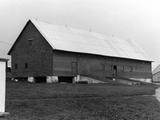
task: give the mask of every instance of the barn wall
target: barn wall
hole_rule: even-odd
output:
[[[31,22],[29,22],[27,26],[19,37],[11,53],[12,61],[12,73],[14,77],[20,77],[35,76],[52,75],[52,58],[53,60],[52,53],[52,49],[48,43],[46,41],[41,35]],[[28,64],[28,68],[25,68],[25,64]],[[17,65],[17,70],[16,67],[16,63]]]
[[[93,56],[87,55],[81,55],[83,56],[79,57],[79,63],[78,61],[79,70],[78,70],[80,74],[84,75],[91,76],[101,79],[105,79],[107,77],[112,77],[113,75],[113,66],[116,65],[117,67],[117,77],[132,78],[151,78],[151,65],[145,62],[141,62],[130,60],[116,58],[102,57]]]
[[[76,54],[73,54],[65,52],[54,51],[53,54],[53,74],[59,76],[76,76],[77,74],[77,59]]]
[[[151,72],[151,63],[149,62],[140,61],[134,60],[117,58],[109,57],[104,57],[95,55],[83,54],[78,54],[69,52],[55,51],[54,50],[53,60],[53,64],[54,74],[57,75],[72,75],[76,75],[76,73],[81,75],[88,76],[96,78],[105,80],[108,77],[112,77],[113,75],[113,65],[116,65],[117,67],[117,77],[132,78],[150,78],[152,77]],[[74,63],[75,65],[72,64]]]

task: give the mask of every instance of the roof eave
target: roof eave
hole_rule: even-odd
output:
[[[67,50],[64,50],[53,48],[53,50],[62,51],[70,52],[74,53],[78,53],[85,54],[94,55],[106,57],[112,57],[116,58],[127,59],[140,61],[153,62],[155,61],[147,60],[140,59],[128,58],[115,56],[104,55],[91,53],[80,52],[76,52]]]

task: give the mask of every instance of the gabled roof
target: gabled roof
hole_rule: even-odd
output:
[[[160,65],[158,65],[152,72],[152,74],[156,74],[156,73],[160,72]]]
[[[120,39],[116,37],[108,36],[98,33],[88,31],[84,30],[77,29],[65,26],[55,25],[50,24],[43,22],[35,20],[31,20],[31,21],[36,27],[42,35],[47,41],[51,46],[53,49],[66,51],[73,52],[84,53],[100,55],[106,56],[117,57],[132,59],[148,61],[151,61],[151,59],[149,59],[143,50],[132,40],[133,41],[129,40]]]

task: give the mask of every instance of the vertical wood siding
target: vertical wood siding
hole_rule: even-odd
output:
[[[38,30],[34,27],[34,26],[30,21],[27,26],[23,31],[21,35],[19,36],[18,41],[13,49],[11,53],[12,61],[12,72],[14,77],[20,77],[37,76],[52,75],[52,58],[53,60],[52,53],[52,49],[48,43],[46,41],[41,35]],[[29,65],[27,66],[29,67],[25,68],[25,64]],[[17,69],[15,68],[15,64],[17,64]]]
[[[68,52],[60,51],[54,51],[53,54],[53,71],[55,75],[68,76],[73,76],[78,74],[92,77],[104,80],[107,78],[105,77],[112,77],[113,75],[113,66],[116,65],[117,67],[117,77],[132,78],[152,78],[151,69],[151,62],[140,61],[136,60],[124,59],[120,58],[104,57],[95,55],[81,54]],[[74,67],[74,72],[72,64],[75,63],[77,64],[77,71]]]

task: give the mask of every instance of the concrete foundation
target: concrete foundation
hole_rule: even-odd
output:
[[[46,82],[49,83],[54,83],[58,82],[58,76],[47,76],[47,78]]]
[[[28,77],[28,82],[33,83],[35,82],[34,77]]]

